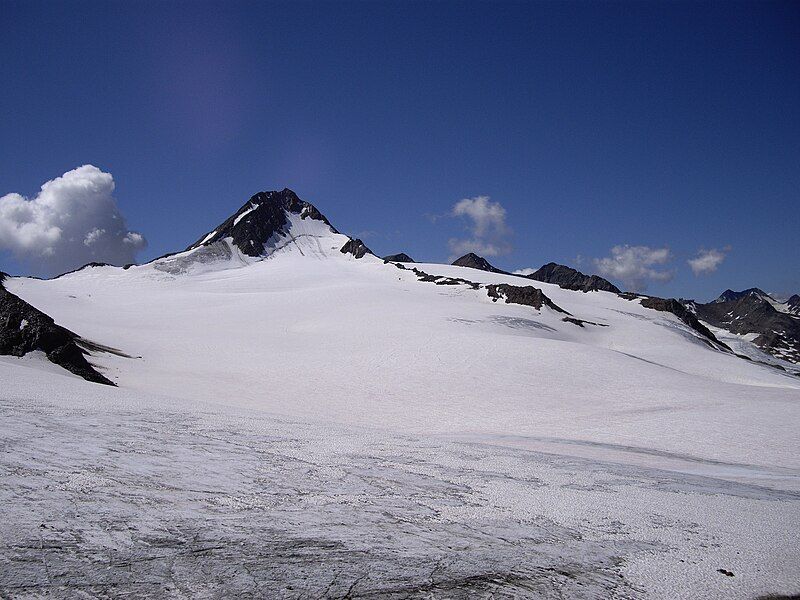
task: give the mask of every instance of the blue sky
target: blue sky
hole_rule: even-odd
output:
[[[405,251],[420,260],[444,261],[470,241],[493,244],[498,253],[488,260],[505,269],[536,267],[553,259],[593,272],[618,260],[630,260],[649,293],[707,299],[727,288],[759,287],[781,293],[800,291],[800,4],[794,3],[315,3],[268,4],[173,2],[41,3],[0,1],[0,81],[0,194],[20,193],[17,204],[35,198],[42,184],[87,163],[113,175],[116,202],[130,230],[143,234],[149,245],[137,255],[141,261],[184,247],[233,212],[256,191],[289,187],[318,206],[342,232],[361,236],[378,254]],[[0,270],[21,273],[44,269],[0,229]],[[725,256],[715,269],[697,277],[687,263],[702,248]],[[496,219],[453,209],[460,200],[483,197]]]

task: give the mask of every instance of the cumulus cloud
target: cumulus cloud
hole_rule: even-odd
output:
[[[140,233],[129,231],[113,197],[115,185],[112,176],[91,165],[84,165],[43,184],[39,193],[31,199],[14,192],[0,197],[0,250],[11,251],[20,261],[45,274],[57,274],[94,261],[121,265],[133,262],[137,252],[146,246],[146,240]]]
[[[652,248],[645,246],[637,246],[619,245],[611,248],[611,256],[593,260],[595,265],[601,275],[622,281],[630,289],[634,291],[644,291],[650,281],[665,282],[670,281],[674,276],[674,271],[660,269],[655,267],[666,264],[672,260],[672,255],[668,248]]]
[[[514,270],[512,273],[516,275],[520,275],[525,276],[530,275],[536,272],[537,270],[538,269],[530,268],[521,268],[523,269]]]
[[[704,249],[699,250],[696,257],[687,261],[695,276],[705,275],[714,272],[725,259],[728,253],[731,249],[729,245],[722,249],[713,248],[708,250]]]
[[[469,252],[474,252],[482,256],[498,256],[509,253],[512,249],[509,239],[513,233],[506,223],[506,211],[499,202],[492,202],[488,196],[476,196],[478,197],[461,199],[451,209],[450,216],[467,220],[468,238],[451,238],[448,243],[451,252],[454,258]]]

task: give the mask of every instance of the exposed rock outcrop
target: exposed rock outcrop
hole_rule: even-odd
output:
[[[789,313],[800,316],[800,295],[795,294],[790,297],[787,302],[787,309]]]
[[[340,252],[352,254],[357,260],[368,254],[373,254],[369,248],[359,239],[350,239],[340,250]]]
[[[86,359],[87,352],[84,348],[98,347],[83,339],[76,334],[56,324],[52,318],[7,290],[3,284],[6,275],[0,272],[0,354],[18,356],[22,356],[34,351],[44,352],[50,361],[89,381],[109,385],[116,385],[96,370]]]
[[[770,295],[758,288],[751,288],[737,292],[730,289],[725,290],[713,303],[723,303],[735,301],[748,296],[755,298],[767,299],[771,299]]]
[[[508,274],[507,272],[497,268],[492,265],[484,258],[473,253],[469,253],[454,261],[451,265],[472,268],[495,273]]]
[[[496,302],[497,300],[504,299],[506,303],[511,303],[529,306],[539,310],[544,306],[565,314],[570,314],[555,304],[539,289],[532,286],[516,286],[507,284],[487,285],[486,287],[488,295]]]
[[[544,265],[534,273],[524,276],[530,279],[558,285],[565,289],[587,292],[592,291],[606,291],[620,294],[620,290],[609,281],[596,275],[586,275],[570,267],[552,262]]]
[[[383,257],[384,261],[392,262],[407,263],[415,263],[416,261],[407,254],[403,253],[396,254],[390,255]]]
[[[705,304],[694,303],[693,309],[700,320],[736,334],[759,334],[753,340],[754,344],[775,357],[795,363],[800,363],[800,318],[790,313],[779,310],[774,306],[775,300],[754,287],[743,292],[723,293],[716,301]]]
[[[650,296],[642,296],[630,293],[622,294],[625,299],[631,300],[640,299],[640,302],[643,307],[665,312],[670,312],[695,331],[700,334],[706,343],[715,348],[731,352],[731,349],[725,344],[719,341],[709,329],[700,322],[693,312],[688,309],[684,304],[674,298],[668,299]]]
[[[245,255],[255,257],[264,255],[265,249],[283,233],[288,223],[287,213],[297,214],[301,219],[311,219],[321,221],[328,225],[334,233],[338,233],[316,207],[309,203],[300,199],[292,190],[285,189],[281,191],[261,192],[255,195],[233,215],[213,231],[189,246],[187,250],[214,243],[225,238],[232,238],[232,243]]]

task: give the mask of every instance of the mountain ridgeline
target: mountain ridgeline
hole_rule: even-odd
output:
[[[551,262],[527,275],[507,273],[475,253],[465,254],[452,264],[464,268],[465,277],[424,271],[406,263],[415,263],[407,253],[385,256],[383,263],[414,274],[420,283],[441,286],[465,286],[488,296],[492,301],[527,306],[534,310],[559,312],[558,320],[587,329],[613,331],[604,315],[590,320],[571,304],[580,297],[577,307],[620,302],[615,296],[639,304],[646,309],[671,313],[688,328],[683,331],[716,351],[731,353],[731,348],[716,338],[712,328],[718,328],[739,336],[745,336],[764,352],[784,362],[772,361],[779,366],[800,361],[800,296],[794,295],[786,302],[779,302],[761,290],[753,288],[739,292],[727,290],[716,300],[706,304],[625,293],[605,278]],[[63,276],[60,281],[89,276],[95,281],[109,279],[159,275],[158,282],[167,274],[167,280],[197,273],[244,267],[270,258],[288,255],[292,260],[313,258],[325,261],[352,260],[374,264],[376,257],[363,241],[340,234],[315,206],[301,199],[290,189],[256,193],[240,209],[183,251],[161,257],[146,264],[120,267],[94,263]],[[26,301],[24,283],[10,291],[4,285],[0,274],[0,353],[21,356],[36,350],[43,352],[50,361],[90,381],[114,385],[86,359],[97,353],[122,354],[109,347],[87,341],[78,334],[57,324],[53,318]],[[522,283],[523,279],[551,284],[581,294],[604,292],[590,296],[561,295],[557,305],[540,288]],[[497,280],[477,282],[466,269],[474,269],[498,275]],[[534,328],[534,321],[509,319],[501,315],[501,322]],[[620,305],[607,313],[628,314],[628,309]],[[297,268],[304,272],[303,262]]]
[[[525,277],[533,280],[556,284],[563,288],[573,290],[585,292],[596,291],[605,291],[620,294],[620,290],[609,281],[597,275],[586,275],[570,267],[550,262],[542,266],[539,270]]]
[[[484,258],[471,252],[455,260],[452,264],[456,266],[471,268],[489,272],[504,274],[509,274],[509,273],[493,266]]]
[[[603,291],[619,294],[630,300],[638,300],[644,307],[671,313],[693,329],[713,347],[730,351],[727,345],[717,339],[708,326],[716,327],[738,335],[754,334],[753,343],[764,352],[776,358],[795,364],[800,363],[800,295],[793,295],[785,302],[781,303],[759,288],[750,288],[742,291],[726,290],[714,301],[704,304],[695,302],[624,293],[609,281],[597,275],[586,275],[570,267],[551,262],[544,265],[532,274],[516,276],[557,285],[565,289],[584,292]],[[490,264],[485,258],[469,253],[451,264],[501,274],[511,274]]]
[[[411,263],[417,262],[411,257],[405,253],[397,253],[399,254],[388,255],[383,257],[383,260],[388,262]]]
[[[597,275],[586,275],[570,267],[551,262],[544,265],[533,273],[526,275],[516,275],[533,280],[554,284],[566,289],[585,292],[594,291],[606,291],[619,294],[620,290],[609,281]],[[454,261],[452,265],[467,267],[495,273],[513,274],[493,266],[484,258],[473,253],[469,253]]]

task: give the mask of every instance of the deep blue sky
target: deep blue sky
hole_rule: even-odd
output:
[[[776,292],[800,291],[800,3],[405,3],[211,4],[192,2],[0,2],[0,195],[13,191],[33,197],[42,183],[87,162],[114,174],[117,201],[130,226],[150,241],[142,260],[186,246],[238,208],[255,191],[288,187],[317,205],[342,232],[361,235],[378,254],[405,251],[420,260],[446,261],[449,238],[463,234],[459,219],[426,217],[446,214],[460,198],[488,195],[506,208],[514,251],[490,260],[502,268],[536,267],[550,260],[575,264],[575,256],[587,257],[582,269],[594,271],[590,258],[607,256],[612,245],[669,246],[674,256],[675,280],[650,286],[651,293],[708,299],[724,289],[757,286]],[[733,247],[726,261],[708,277],[696,278],[685,263],[698,248]],[[8,254],[0,255],[0,269],[19,273],[23,268]]]

